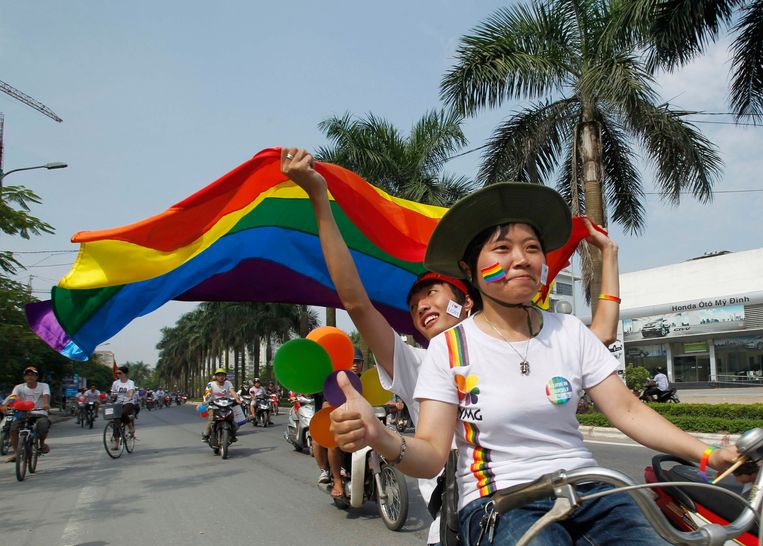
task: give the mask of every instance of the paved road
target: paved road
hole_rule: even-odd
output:
[[[382,544],[389,546],[425,543],[425,532],[430,520],[415,486],[410,481],[411,508],[407,525],[398,534],[387,530],[377,515],[375,503],[368,503],[359,510],[343,511],[335,508],[326,493],[316,487],[317,470],[311,456],[295,452],[281,437],[286,416],[275,417],[276,426],[268,429],[245,427],[238,442],[231,447],[231,460],[223,461],[199,440],[203,422],[190,406],[143,413],[139,422],[137,451],[114,461],[107,456],[102,445],[103,420],[97,420],[95,430],[83,430],[71,420],[55,424],[50,442],[53,451],[39,461],[38,473],[20,483],[16,481],[12,464],[0,464],[0,491],[4,500],[0,520],[3,544],[37,546],[41,544],[91,546],[151,544],[160,542],[165,545],[256,544],[304,545],[309,543],[335,545]],[[599,443],[588,444],[601,464],[610,465],[639,479],[651,455],[645,448]]]

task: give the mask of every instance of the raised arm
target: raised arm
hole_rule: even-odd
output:
[[[283,148],[281,158],[281,171],[295,183],[305,190],[309,197],[315,213],[321,246],[327,268],[342,303],[361,335],[373,352],[378,362],[390,377],[394,377],[393,359],[394,355],[395,332],[385,318],[373,305],[361,281],[353,259],[333,216],[328,197],[326,180],[313,167],[313,157],[303,149],[291,148]]]
[[[601,251],[602,258],[601,293],[619,297],[620,293],[619,286],[618,247],[616,243],[604,234],[594,228],[592,223],[586,218],[585,223],[590,234],[585,240]],[[612,300],[600,299],[590,325],[590,330],[606,345],[613,343],[617,338],[620,304]],[[592,297],[599,297],[595,293]]]

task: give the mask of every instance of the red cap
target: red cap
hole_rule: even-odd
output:
[[[28,373],[32,373],[36,375],[39,375],[39,373],[37,369],[35,367],[29,366],[30,367],[26,367],[23,372],[23,375],[27,375]]]
[[[426,272],[417,278],[408,293],[406,301],[409,304],[413,292],[422,284],[428,281],[440,282],[449,284],[461,292],[465,295],[469,295],[469,292],[464,282],[458,279],[433,272]]]

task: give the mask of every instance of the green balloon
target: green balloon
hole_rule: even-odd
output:
[[[293,339],[282,345],[275,354],[273,366],[278,382],[291,391],[304,394],[311,394],[322,391],[325,380],[333,370],[330,357],[325,349],[316,342],[306,339]]]

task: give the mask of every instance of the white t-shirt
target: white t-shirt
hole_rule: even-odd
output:
[[[422,363],[427,353],[426,349],[413,347],[405,343],[399,335],[395,334],[395,341],[393,361],[394,378],[390,378],[382,366],[376,365],[381,385],[401,398],[408,408],[414,426],[418,424],[419,410],[419,402],[413,397]],[[428,504],[437,484],[437,478],[430,479],[418,479],[418,484],[423,500]],[[427,544],[439,543],[439,516],[430,526]]]
[[[97,402],[100,396],[100,391],[97,390],[93,391],[89,389],[88,389],[85,394],[86,400],[89,402]]]
[[[116,402],[127,403],[132,402],[132,398],[128,398],[128,393],[135,390],[135,383],[129,379],[124,382],[120,380],[115,380],[111,387],[111,393],[116,395]]]
[[[15,395],[18,401],[33,401],[35,408],[42,408],[42,398],[45,394],[50,398],[50,389],[48,384],[44,383],[38,382],[34,389],[29,388],[26,383],[23,383],[15,386],[11,394],[11,395]],[[49,413],[44,410],[32,411],[31,414],[42,415],[46,415]]]
[[[460,453],[458,462],[459,510],[479,497],[489,495],[502,488],[531,481],[543,474],[563,469],[569,470],[597,464],[583,442],[575,415],[580,391],[595,386],[616,370],[618,363],[605,346],[576,317],[543,312],[544,325],[539,335],[527,342],[511,343],[491,337],[476,327],[473,316],[461,323],[465,329],[468,363],[450,369],[445,332],[432,339],[420,373],[415,395],[417,400],[432,399],[460,406],[455,439]],[[520,363],[526,350],[530,369],[529,375],[521,375]]]
[[[265,388],[261,386],[259,387],[252,386],[249,390],[249,394],[254,398],[261,397],[266,397],[268,396],[267,392]]]
[[[654,376],[653,380],[655,383],[657,388],[664,392],[669,390],[669,384],[668,379],[666,375],[662,373],[659,373]]]
[[[208,384],[204,394],[204,399],[207,400],[211,396],[217,398],[229,396],[233,386],[230,381],[226,380],[223,385],[219,385],[216,381],[212,381]]]

